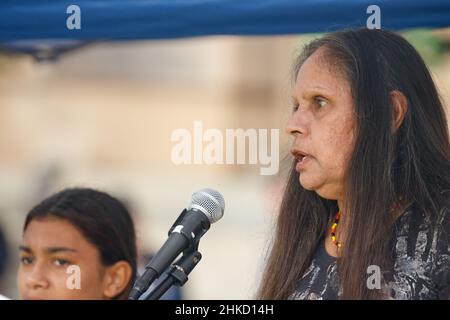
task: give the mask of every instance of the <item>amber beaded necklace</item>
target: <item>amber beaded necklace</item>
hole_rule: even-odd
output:
[[[340,212],[338,211],[335,217],[334,223],[333,224],[331,228],[331,239],[333,243],[334,244],[339,248],[341,248],[341,242],[337,241],[336,235],[336,231],[340,218]]]
[[[337,241],[336,235],[336,231],[341,215],[339,210],[336,214],[334,222],[331,228],[331,239],[334,245],[339,249],[341,248],[342,244],[341,242]],[[401,208],[401,204],[404,199],[402,198],[404,197],[400,197],[399,201],[397,201],[389,211],[392,212]]]

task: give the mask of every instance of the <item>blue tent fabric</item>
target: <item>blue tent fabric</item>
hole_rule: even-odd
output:
[[[366,11],[369,5],[377,5],[381,10],[381,28],[394,30],[421,27],[439,28],[450,26],[450,0],[348,0],[344,1],[338,0],[96,0],[78,0],[73,1],[61,0],[1,0],[0,5],[0,42],[7,42],[19,40],[53,39],[106,40],[162,39],[210,35],[269,35],[325,32],[352,27],[364,27],[369,15]],[[81,30],[69,30],[66,25],[66,21],[70,14],[66,12],[68,5],[77,5],[81,12]]]

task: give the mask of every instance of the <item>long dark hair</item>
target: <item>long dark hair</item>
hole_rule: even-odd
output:
[[[131,289],[137,271],[137,258],[135,232],[132,219],[126,207],[117,199],[111,196],[106,193],[87,188],[72,188],[63,190],[55,194],[44,200],[30,211],[26,218],[23,231],[25,232],[27,227],[32,220],[50,217],[54,217],[66,220],[76,227],[86,238],[90,242],[99,250],[103,265],[109,266],[119,261],[125,261],[129,263],[132,269],[132,276],[126,289],[115,298],[118,299],[125,299]]]
[[[437,91],[426,65],[411,44],[395,33],[382,30],[357,29],[333,33],[313,41],[306,46],[296,62],[294,69],[295,78],[304,61],[322,46],[325,50],[327,61],[344,75],[350,86],[357,122],[356,140],[344,181],[346,211],[342,219],[347,231],[346,243],[351,244],[343,247],[337,264],[343,299],[372,299],[383,298],[381,290],[369,290],[366,285],[368,265],[377,265],[388,271],[393,258],[390,247],[395,219],[390,209],[401,198],[413,204],[415,209],[423,211],[434,222],[442,199],[441,191],[450,186],[450,153],[449,136],[445,112]],[[315,192],[303,189],[299,182],[299,175],[292,165],[280,209],[274,239],[258,295],[262,299],[286,299],[295,289],[296,284],[309,266],[315,249],[324,238],[328,226],[337,209],[337,201],[320,198]],[[400,92],[407,98],[408,108],[400,127],[392,134],[393,110],[389,98],[393,89]]]

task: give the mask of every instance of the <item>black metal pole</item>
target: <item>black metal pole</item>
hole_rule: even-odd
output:
[[[170,270],[167,274],[167,276],[162,282],[157,285],[149,295],[145,297],[145,300],[158,300],[163,294],[169,290],[172,285],[182,286],[188,281],[188,276],[198,263],[201,259],[201,253],[197,251],[193,251],[182,254],[184,255],[181,258],[171,266]]]

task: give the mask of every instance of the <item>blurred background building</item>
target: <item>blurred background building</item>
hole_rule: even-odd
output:
[[[36,61],[30,56],[0,53],[0,221],[8,244],[9,262],[0,283],[0,292],[13,298],[17,297],[15,277],[24,218],[30,208],[45,197],[65,187],[88,186],[112,193],[127,203],[134,215],[138,234],[139,248],[142,254],[157,250],[167,238],[167,231],[181,211],[188,205],[192,193],[204,187],[213,187],[224,195],[226,206],[224,218],[213,227],[199,244],[203,259],[191,275],[184,289],[185,299],[248,299],[254,297],[262,271],[264,258],[270,241],[286,170],[289,165],[289,139],[284,132],[284,126],[290,113],[291,65],[308,36],[250,37],[232,37],[223,36],[160,41],[94,43],[66,53],[54,61]],[[175,165],[171,160],[171,133],[178,128],[185,128],[192,132],[195,120],[201,120],[205,129],[280,129],[280,170],[278,175],[260,176],[259,165]],[[423,55],[431,69],[446,105],[450,103],[450,30],[416,31],[405,34]]]

